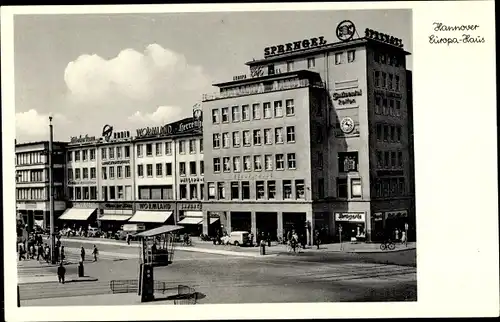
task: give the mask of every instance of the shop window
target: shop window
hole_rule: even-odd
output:
[[[343,173],[348,172],[357,172],[358,170],[358,152],[339,152],[338,155],[338,164],[339,172]]]
[[[264,114],[264,118],[271,118],[272,116],[271,103],[269,102],[265,102],[264,104],[263,102]]]
[[[248,181],[243,181],[241,182],[242,190],[242,199],[245,200],[249,200],[250,198],[250,182]]]
[[[305,199],[305,187],[304,180],[295,180],[295,187],[296,195],[296,199]]]
[[[225,188],[224,182],[218,182],[217,185],[217,195],[219,200],[223,200],[226,199]]]
[[[296,157],[295,153],[288,153],[287,156],[287,161],[288,169],[292,169],[292,170],[296,169]]]
[[[241,158],[238,156],[234,156],[233,159],[233,171],[236,172],[240,172],[241,170]]]
[[[338,198],[347,199],[348,197],[348,187],[347,178],[337,178],[337,196]]]
[[[361,179],[357,178],[352,178],[351,181],[351,197],[354,198],[361,198],[362,196],[362,190]]]
[[[115,188],[114,186],[110,186],[109,189],[109,196],[110,200],[114,200],[116,199]]]
[[[279,128],[275,128],[275,143],[278,144],[282,144],[283,142],[283,128],[281,127],[277,127]]]
[[[197,161],[190,161],[189,165],[190,169],[190,175],[194,176],[197,175],[196,162]]]
[[[232,200],[236,200],[239,199],[239,182],[231,182],[231,198]]]
[[[143,155],[143,146],[142,144],[138,144],[136,149],[137,151],[137,157],[142,157]]]
[[[242,120],[245,121],[249,121],[250,119],[250,109],[249,105],[242,105]],[[259,104],[254,104],[253,107],[255,110],[255,105],[259,106],[257,105]]]
[[[185,154],[186,152],[186,142],[183,140],[179,142],[179,154]]]
[[[318,185],[318,198],[321,199],[325,198],[325,182],[323,178],[319,178],[317,183]]]
[[[218,124],[220,121],[220,116],[219,109],[212,109],[212,123],[214,124]]]
[[[190,199],[194,200],[198,198],[197,188],[198,188],[197,184],[190,184]]]
[[[252,161],[250,156],[245,156],[243,157],[244,165],[244,171],[251,171],[252,169]]]
[[[265,198],[265,190],[264,181],[256,181],[256,198],[260,200]]]
[[[148,164],[146,165],[147,171],[147,176],[149,177],[153,177],[153,168],[152,164]]]
[[[165,154],[168,155],[172,155],[172,142],[166,142],[165,145]]]
[[[275,165],[276,170],[284,170],[284,155],[282,154],[276,154],[275,159],[276,163],[276,167]]]
[[[173,186],[171,185],[167,185],[162,188],[162,199],[167,200],[173,200]]]
[[[222,107],[222,123],[228,123],[229,121],[229,109],[228,107],[224,107],[223,109]]]
[[[179,186],[180,198],[183,199],[187,199],[187,188],[186,184],[180,184]]]
[[[231,171],[230,162],[230,157],[223,157],[223,171],[225,172],[229,172]]]

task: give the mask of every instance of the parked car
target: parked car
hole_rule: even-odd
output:
[[[87,231],[87,237],[89,237],[98,238],[101,234],[100,230],[99,229],[94,227],[90,227]]]
[[[235,231],[230,233],[227,244],[233,244],[231,245],[239,246],[250,245],[250,240],[249,235],[251,234],[247,231]]]

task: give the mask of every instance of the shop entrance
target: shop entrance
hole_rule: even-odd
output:
[[[337,228],[341,226],[342,228],[342,241],[350,241],[354,239],[355,237],[356,241],[366,241],[365,227],[365,223],[361,222],[337,222]],[[337,229],[337,234],[338,232],[338,228]]]
[[[231,231],[246,231],[250,232],[251,230],[251,213],[249,212],[232,212],[230,213],[231,217]]]
[[[259,235],[263,232],[266,237],[270,235],[271,240],[276,241],[277,239],[277,230],[278,226],[277,219],[277,213],[273,212],[256,212],[256,222],[257,234]]]
[[[283,213],[283,227],[284,237],[287,238],[288,233],[292,231],[293,230],[295,230],[299,236],[306,236],[306,230],[305,226],[306,222],[306,213]]]
[[[322,243],[328,243],[332,241],[333,237],[330,232],[330,228],[331,228],[333,223],[332,222],[331,218],[330,213],[326,212],[319,212],[314,214],[314,229],[318,231],[319,233],[320,239]]]

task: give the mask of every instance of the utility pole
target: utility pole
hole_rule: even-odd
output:
[[[55,229],[54,224],[55,226],[54,213],[54,190],[53,167],[53,131],[52,118],[53,117],[49,116],[49,151],[48,155],[49,167],[49,192],[50,226],[50,240],[51,260],[52,264],[56,264],[55,249]]]

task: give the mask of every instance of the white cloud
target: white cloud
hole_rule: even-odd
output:
[[[49,115],[44,114],[40,114],[34,109],[30,109],[29,111],[16,113],[16,137],[21,139],[23,141],[31,139],[48,140],[49,138]],[[69,122],[67,118],[60,114],[57,113],[53,115],[52,123],[54,127],[58,126],[67,126]]]
[[[192,109],[188,108],[183,108],[172,106],[159,106],[154,112],[150,113],[142,113],[139,111],[128,117],[128,120],[133,123],[141,126],[158,125],[174,122],[186,117],[192,116]]]
[[[68,64],[65,70],[64,78],[71,97],[83,101],[114,97],[118,95],[137,100],[147,100],[159,96],[165,98],[167,94],[174,94],[181,91],[201,90],[211,85],[209,79],[200,66],[193,66],[188,63],[183,55],[162,47],[157,44],[151,44],[141,53],[133,49],[124,49],[114,58],[107,60],[97,55],[82,55]]]

